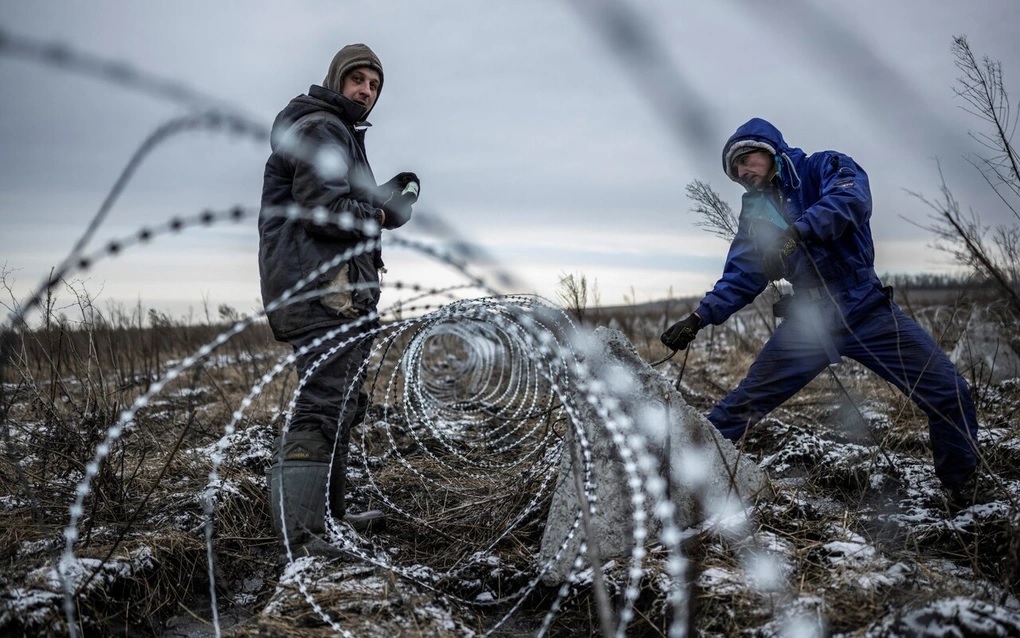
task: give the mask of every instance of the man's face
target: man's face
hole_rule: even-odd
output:
[[[760,190],[767,186],[773,169],[774,157],[766,150],[757,150],[741,156],[735,162],[736,171],[739,181]]]
[[[369,110],[373,107],[378,95],[381,78],[377,71],[369,67],[360,67],[348,72],[344,79],[342,94],[347,98]]]

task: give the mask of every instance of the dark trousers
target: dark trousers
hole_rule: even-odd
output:
[[[967,385],[945,353],[925,330],[904,314],[894,302],[886,299],[876,287],[875,292],[846,304],[824,300],[795,304],[792,315],[783,321],[763,348],[744,380],[712,409],[708,418],[728,440],[739,440],[746,430],[802,388],[829,364],[844,356],[856,360],[904,392],[927,416],[936,475],[946,487],[956,487],[973,472],[977,462],[977,422],[975,408]]]
[[[304,353],[298,355],[295,366],[298,376],[298,393],[295,399],[289,429],[294,432],[321,433],[323,441],[331,450],[336,446],[345,457],[351,428],[363,417],[369,399],[362,389],[365,376],[364,364],[371,350],[373,337],[363,335],[363,331],[347,331],[325,340],[329,330],[319,330],[290,341],[296,352],[306,345],[311,347]]]

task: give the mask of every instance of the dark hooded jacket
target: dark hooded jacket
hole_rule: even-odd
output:
[[[374,220],[377,214],[376,197],[377,186],[364,147],[365,108],[337,93],[313,84],[308,93],[294,98],[278,115],[273,126],[271,140],[272,153],[266,163],[259,221],[260,244],[259,259],[262,297],[275,338],[285,341],[309,331],[339,325],[375,310],[379,297],[379,269],[383,266],[377,235],[368,235],[342,222],[345,213],[357,220]],[[335,285],[339,274],[352,285],[345,312],[339,312],[328,304],[329,295],[320,297],[315,292]],[[368,240],[369,248],[324,271],[320,268],[346,251],[351,250]],[[300,300],[278,304],[284,293]],[[295,210],[318,213],[314,217],[293,215]]]
[[[697,313],[706,324],[720,325],[732,314],[754,300],[768,284],[762,265],[763,249],[787,226],[795,226],[802,240],[795,252],[786,259],[787,279],[793,284],[795,292],[825,285],[833,291],[847,292],[840,301],[850,308],[879,284],[873,269],[875,253],[870,224],[872,201],[868,178],[864,170],[847,155],[831,150],[807,154],[800,149],[789,146],[778,129],[764,119],[754,118],[738,128],[726,143],[722,154],[724,171],[733,178],[727,161],[735,144],[774,148],[777,171],[770,189],[762,192],[750,188],[743,198],[738,230],[730,246],[722,276],[700,304]],[[778,211],[782,219],[769,218],[762,210]]]

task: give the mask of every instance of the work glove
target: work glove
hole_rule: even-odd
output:
[[[702,320],[696,313],[692,313],[689,317],[675,323],[666,330],[660,337],[661,342],[667,347],[673,350],[685,350],[694,339],[697,333],[702,328]]]
[[[405,224],[410,220],[412,213],[412,205],[417,201],[420,189],[420,180],[414,172],[401,172],[380,186],[378,190],[379,206],[385,213],[384,228],[389,229],[397,228]]]
[[[768,281],[775,281],[781,279],[787,274],[785,260],[795,251],[800,240],[800,233],[793,225],[786,229],[764,250],[762,263],[763,271]]]

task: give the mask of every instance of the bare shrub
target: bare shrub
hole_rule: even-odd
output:
[[[930,200],[915,193],[917,197],[933,209],[934,213],[927,228],[936,235],[935,246],[950,255],[958,264],[967,268],[979,278],[993,281],[1014,321],[1020,314],[1020,172],[1020,159],[1011,139],[1017,122],[1017,113],[1012,112],[1000,62],[985,57],[978,61],[965,37],[955,37],[952,44],[957,66],[961,73],[955,92],[966,104],[963,108],[983,123],[985,130],[970,134],[986,151],[982,154],[975,154],[970,160],[1016,222],[988,227],[974,211],[963,212],[940,171],[941,183],[939,200]]]

